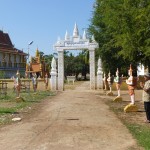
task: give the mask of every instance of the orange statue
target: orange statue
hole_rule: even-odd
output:
[[[116,82],[116,88],[118,92],[118,96],[117,94],[118,98],[121,94],[120,93],[120,88],[122,80],[120,76],[119,78],[119,71],[117,67],[116,76],[114,79],[115,84]]]
[[[130,64],[130,69],[128,71],[129,77],[126,81],[126,82],[128,86],[129,94],[131,98],[131,104],[133,104],[134,106],[135,102],[135,92],[134,91],[135,87],[135,83],[134,78],[132,74],[132,70],[133,71],[131,66]]]

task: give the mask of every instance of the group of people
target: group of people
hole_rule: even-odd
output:
[[[144,102],[144,107],[146,114],[146,121],[144,122],[150,123],[150,73],[145,73],[144,76],[144,80],[145,80],[144,82],[140,82],[140,86],[143,90],[142,99]],[[133,77],[132,73],[133,71],[131,66],[130,64],[130,69],[128,71],[129,78],[127,79],[126,80],[126,84],[128,85],[128,89],[131,100],[131,105],[135,105],[135,87],[137,83],[137,79],[134,77]],[[103,80],[104,82],[104,90],[106,90],[106,82],[108,82],[108,84],[110,88],[110,90],[113,82],[113,80],[116,84],[116,88],[118,92],[118,96],[120,96],[120,88],[122,81],[122,77],[119,77],[119,73],[118,68],[116,72],[116,77],[114,77],[114,78],[110,76],[110,72],[109,75],[108,79],[107,80],[105,73],[104,76]]]

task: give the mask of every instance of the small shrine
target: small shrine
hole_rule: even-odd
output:
[[[35,57],[30,57],[30,59],[29,63],[26,64],[26,74],[28,74],[28,77],[33,75],[32,74],[32,73],[36,73],[37,77],[40,78],[44,78],[46,74],[47,74],[49,78],[49,71],[50,73],[49,65],[45,63],[45,61],[44,57],[41,57],[38,48],[36,51]],[[27,78],[27,75],[26,76]]]

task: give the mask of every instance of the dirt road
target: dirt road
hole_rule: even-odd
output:
[[[91,91],[87,90],[89,82],[85,82],[79,87],[74,90],[68,90],[63,92],[59,92],[58,95],[47,99],[37,106],[32,112],[32,113],[22,117],[24,118],[19,122],[0,128],[0,150],[129,150],[138,149],[136,142],[131,135],[124,125],[118,119],[113,112],[110,111],[108,107],[104,102],[102,97],[97,96],[99,91]]]

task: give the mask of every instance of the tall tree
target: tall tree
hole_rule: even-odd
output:
[[[111,70],[112,73],[118,67],[125,71],[125,69],[131,62],[136,67],[139,62],[141,62],[146,65],[149,65],[150,60],[149,41],[149,23],[150,19],[148,19],[149,13],[150,2],[146,0],[133,0],[135,1],[127,0],[97,0],[94,6],[93,16],[91,19],[91,24],[89,27],[89,32],[94,35],[100,46],[98,54],[101,56],[103,64],[104,71]],[[146,24],[145,22],[146,19]]]

